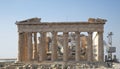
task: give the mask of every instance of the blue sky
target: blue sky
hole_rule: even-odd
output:
[[[86,20],[90,17],[95,18],[103,18],[108,20],[106,24],[105,23],[104,39],[107,40],[106,37],[108,32],[112,31],[114,33],[113,38],[113,46],[116,46],[117,48],[117,54],[119,54],[120,56],[120,44],[119,46],[120,40],[120,31],[119,33],[120,25],[120,0],[83,0],[0,0],[0,34],[0,58],[5,57],[16,57],[17,55],[17,42],[18,38],[17,34],[17,27],[15,24],[16,21],[18,21],[30,18],[37,17],[42,18],[42,21],[54,22],[59,21],[88,21]]]

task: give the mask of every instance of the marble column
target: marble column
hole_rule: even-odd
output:
[[[88,61],[93,61],[93,52],[92,39],[92,32],[88,32],[88,41],[87,39],[88,42],[87,52],[88,51],[87,57]]]
[[[64,41],[63,48],[63,61],[68,61],[68,32],[63,32],[63,37]]]
[[[26,45],[26,33],[24,32],[21,33],[19,33],[19,36],[18,47],[19,45],[18,50],[18,61],[25,62],[27,58],[26,59],[27,55],[26,50],[27,52]]]
[[[26,61],[26,41],[25,43],[26,39],[26,33],[24,31],[23,36],[23,38],[22,43],[23,41],[22,45],[23,43],[22,52],[22,60],[23,62]]]
[[[24,44],[24,54],[25,60],[23,61],[27,61],[28,53],[27,54],[28,48],[28,47],[27,43],[28,45],[27,41],[28,43],[27,37],[27,33],[24,33],[24,41],[25,39]]]
[[[47,53],[49,50],[49,37],[46,37],[45,40],[46,44],[45,42],[45,49]]]
[[[41,53],[42,55],[41,50],[41,37],[38,38],[39,42],[37,49],[38,47],[38,62],[41,61]]]
[[[28,45],[27,43],[28,47],[28,61],[32,61],[33,48],[32,47],[32,33],[30,32],[27,33],[28,35],[27,39],[28,38],[27,42],[28,40]]]
[[[98,32],[98,61],[102,61],[103,63],[104,59],[104,53],[103,40],[103,32]]]
[[[75,50],[76,48],[75,55],[75,59],[76,61],[80,61],[80,32],[76,31],[78,32],[74,32],[76,33],[76,47]]]
[[[33,59],[36,60],[37,60],[37,55],[38,57],[37,52],[37,34],[38,33],[34,32],[34,43],[33,47],[34,45],[33,50]]]
[[[21,62],[22,61],[22,57],[23,49],[22,50],[24,43],[23,45],[24,39],[24,33],[19,33],[18,36],[18,40],[19,38],[18,43],[18,56],[17,60]]]
[[[45,60],[47,55],[46,56],[45,44],[46,42],[45,41],[46,33],[44,32],[40,32],[40,36],[39,43],[40,41],[39,48],[39,61],[44,61]]]
[[[22,52],[22,62],[26,61],[25,60],[25,54],[26,56],[25,51],[25,31],[23,34],[23,39],[22,43],[23,41],[22,45],[23,43]]]
[[[53,61],[57,60],[57,32],[52,32],[52,51],[51,60]]]

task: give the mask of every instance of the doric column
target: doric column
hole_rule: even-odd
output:
[[[36,60],[38,55],[37,54],[37,34],[38,33],[34,32],[34,43],[33,47],[34,45],[33,50],[33,59]]]
[[[92,32],[88,32],[88,45],[87,50],[88,52],[87,57],[88,61],[92,61],[93,57],[93,53],[92,40]]]
[[[98,61],[104,61],[104,53],[103,40],[103,32],[98,32]]]
[[[28,44],[27,46],[28,42],[27,37],[27,33],[24,33],[24,41],[25,39],[24,44],[24,54],[25,60],[23,61],[27,61],[28,60],[27,56],[28,58],[28,52],[27,54],[28,48]]]
[[[52,32],[52,53],[51,60],[53,61],[57,59],[57,32]]]
[[[32,33],[30,32],[27,33],[28,35],[27,39],[28,38],[27,42],[28,40],[28,45],[27,43],[28,47],[28,61],[31,61],[32,59],[33,52],[32,43]]]
[[[22,62],[26,61],[25,60],[25,54],[26,56],[25,51],[25,31],[23,34],[23,39],[22,43],[23,41],[22,46],[23,44],[22,49]]]
[[[45,40],[46,33],[44,32],[40,32],[40,36],[39,43],[40,41],[39,48],[39,61],[43,61],[47,58],[46,57],[45,44],[46,43]]]
[[[38,47],[38,61],[41,61],[41,56],[42,58],[41,53],[42,55],[41,48],[41,36],[38,38],[39,42],[37,49]]]
[[[68,32],[63,32],[63,37],[64,41],[63,48],[63,61],[67,61],[68,59]]]
[[[21,62],[22,60],[22,58],[23,54],[22,56],[23,50],[24,49],[22,49],[24,45],[23,43],[24,41],[24,33],[19,33],[18,36],[18,40],[19,38],[18,43],[18,56],[17,60]]]
[[[45,40],[46,44],[45,42],[45,48],[46,52],[50,51],[48,50],[49,46],[49,37],[46,37]]]
[[[80,60],[80,32],[76,31],[78,32],[74,32],[76,33],[76,47],[75,56],[75,60],[78,61]]]

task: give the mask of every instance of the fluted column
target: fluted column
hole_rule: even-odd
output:
[[[38,55],[37,54],[37,34],[38,33],[34,32],[34,41],[33,54],[33,59],[36,60]]]
[[[52,54],[51,59],[52,61],[57,60],[57,32],[52,32]]]
[[[23,44],[22,49],[22,62],[26,61],[25,60],[25,31],[23,34],[23,38],[22,43],[23,41],[22,46]]]
[[[92,32],[88,32],[88,45],[87,50],[88,52],[87,57],[88,61],[92,61],[93,57],[93,53],[92,40]]]
[[[39,42],[37,49],[38,47],[38,62],[41,61],[41,36],[38,38]]]
[[[26,33],[28,34],[28,40],[27,40],[28,42],[27,46],[28,44],[28,61],[32,61],[32,56],[33,52],[31,51],[33,51],[32,44],[32,33],[30,32]]]
[[[44,61],[46,59],[46,55],[45,44],[45,39],[46,33],[44,32],[40,32],[40,36],[41,34],[39,41],[40,42],[39,47],[39,61]]]
[[[103,32],[98,32],[98,61],[104,61],[104,53],[103,40]]]
[[[63,48],[63,61],[68,61],[68,32],[63,32],[63,37],[64,41]]]
[[[22,49],[24,45],[23,43],[24,41],[24,33],[19,33],[18,36],[19,40],[18,41],[18,56],[17,60],[21,62],[22,60],[22,58],[23,54],[22,56],[23,49]]]
[[[27,36],[25,32],[21,32],[23,33],[19,33],[19,41],[18,46],[19,44],[18,51],[18,56],[21,56],[19,58],[21,62],[23,62],[27,61],[27,53],[28,55],[27,50]]]
[[[74,32],[76,33],[76,47],[75,56],[75,60],[78,61],[80,60],[80,32],[76,31],[78,32]]]
[[[27,37],[27,33],[24,33],[24,41],[25,39],[24,44],[24,53],[25,61],[27,61],[28,57],[27,59],[28,56],[28,52],[27,54],[28,48],[28,42]]]

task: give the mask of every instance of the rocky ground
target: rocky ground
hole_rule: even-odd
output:
[[[112,67],[108,67],[109,65],[105,63],[103,64],[99,64],[101,65],[98,64],[99,65],[94,64],[82,64],[78,63],[74,64],[67,64],[59,63],[61,64],[55,63],[57,64],[50,64],[52,63],[48,64],[37,64],[31,63],[31,64],[17,63],[13,63],[9,64],[4,65],[6,66],[0,67],[0,69],[120,69],[120,63],[112,63]]]

